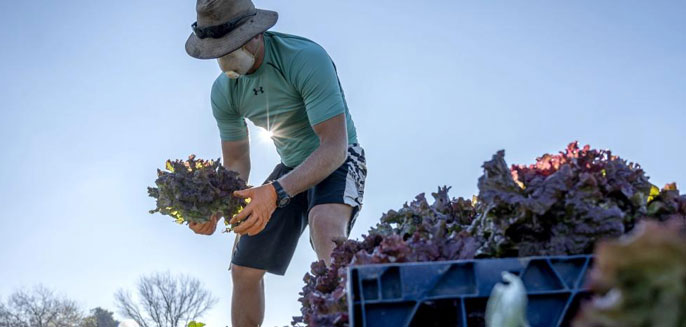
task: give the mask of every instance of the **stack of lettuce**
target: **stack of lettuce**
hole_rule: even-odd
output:
[[[311,272],[304,277],[305,285],[301,293],[302,315],[293,319],[292,326],[348,326],[349,321],[345,288],[347,266],[352,265],[400,262],[438,261],[476,258],[587,254],[592,253],[597,241],[620,236],[631,231],[639,221],[672,221],[686,224],[686,195],[681,195],[673,183],[661,190],[649,182],[641,167],[615,156],[610,151],[591,149],[588,145],[580,149],[575,141],[559,154],[545,154],[529,166],[519,165],[507,166],[502,150],[483,165],[484,173],[478,180],[479,194],[471,199],[450,198],[447,186],[432,194],[434,201],[430,205],[423,194],[399,210],[385,213],[378,224],[359,240],[349,240],[339,243],[333,252],[331,265],[327,267],[322,261],[312,263]],[[686,305],[682,298],[680,305]]]

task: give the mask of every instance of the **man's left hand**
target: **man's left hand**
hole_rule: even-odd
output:
[[[264,229],[276,208],[277,193],[271,184],[266,184],[261,186],[234,192],[234,196],[245,198],[250,198],[250,203],[239,213],[230,220],[232,224],[242,221],[242,223],[233,230],[240,235],[248,234],[250,236],[256,235]]]

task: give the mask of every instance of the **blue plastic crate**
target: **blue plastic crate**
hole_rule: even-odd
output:
[[[568,326],[578,308],[580,301],[590,295],[583,287],[587,271],[592,260],[592,255],[567,256],[488,259],[354,266],[349,268],[348,291],[350,323],[353,327],[400,326],[423,327],[440,326],[483,327],[486,304],[494,285],[502,281],[501,272],[507,271],[520,276],[528,292],[527,319],[532,327]]]

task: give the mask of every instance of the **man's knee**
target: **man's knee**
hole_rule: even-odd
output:
[[[348,223],[353,209],[349,205],[341,204],[326,204],[314,206],[310,211],[308,217],[308,222],[311,232],[316,234],[335,235],[341,234],[345,235]]]
[[[265,270],[242,266],[236,265],[232,263],[231,266],[231,272],[232,278],[234,285],[251,285],[258,284],[262,279],[265,273]]]

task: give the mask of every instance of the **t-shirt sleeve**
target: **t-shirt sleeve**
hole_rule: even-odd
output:
[[[228,97],[227,83],[222,83],[221,77],[214,82],[211,92],[211,101],[212,111],[218,125],[220,137],[222,141],[236,141],[246,139],[248,136],[248,132],[245,120],[245,118],[238,114],[236,110],[232,107]]]
[[[318,124],[340,114],[345,112],[345,104],[334,65],[332,61],[324,49],[318,45],[313,44],[298,52],[294,57],[291,67],[291,73],[292,83],[301,94],[305,105],[307,115],[311,126]]]

